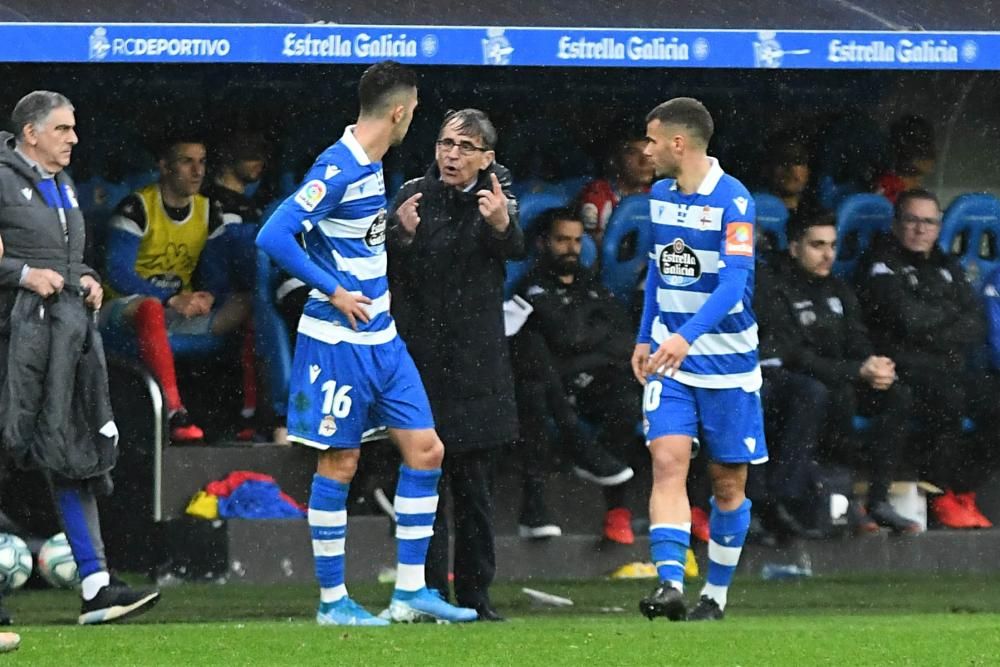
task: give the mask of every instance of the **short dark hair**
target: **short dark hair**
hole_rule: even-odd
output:
[[[714,132],[714,123],[710,113],[699,100],[687,97],[678,97],[661,103],[648,113],[646,117],[647,124],[657,119],[663,125],[671,124],[683,126],[694,136],[701,140],[707,146]]]
[[[417,77],[414,70],[395,61],[387,60],[375,64],[366,69],[359,80],[358,91],[361,115],[379,115],[385,112],[393,95],[402,90],[408,90],[417,88]]]
[[[268,152],[268,144],[264,136],[258,132],[242,130],[236,130],[224,135],[215,148],[221,165],[231,165],[243,160],[263,160],[267,158]]]
[[[905,191],[899,194],[894,204],[894,218],[896,222],[900,222],[903,212],[910,201],[917,200],[926,200],[933,201],[940,210],[941,206],[938,197],[929,190],[921,188],[913,188]]]
[[[495,127],[489,118],[483,111],[472,108],[457,110],[449,110],[445,115],[439,130],[439,137],[447,125],[454,123],[458,132],[480,138],[487,149],[491,150],[495,148],[498,139]]]
[[[787,223],[786,230],[786,234],[789,242],[797,242],[801,240],[812,227],[828,226],[836,228],[837,224],[836,218],[834,214],[822,211],[804,212],[797,212],[791,215]]]
[[[57,92],[42,90],[37,90],[27,94],[18,101],[11,114],[11,120],[15,134],[19,140],[24,138],[24,127],[29,124],[37,125],[45,121],[55,109],[65,107],[75,110],[69,99]]]
[[[169,131],[162,137],[155,147],[154,153],[157,160],[161,160],[170,161],[174,156],[173,152],[178,145],[185,144],[199,144],[207,148],[207,144],[202,134],[198,130],[185,128]]]
[[[536,234],[539,238],[548,239],[556,223],[560,221],[568,221],[577,222],[583,225],[581,218],[576,211],[571,208],[565,207],[546,209],[538,215],[533,226]]]

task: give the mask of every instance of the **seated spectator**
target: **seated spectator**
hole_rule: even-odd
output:
[[[894,122],[890,131],[890,148],[892,155],[892,168],[879,177],[876,184],[876,191],[894,203],[901,192],[925,187],[926,178],[933,172],[936,161],[936,152],[933,126],[924,118],[912,115],[902,117]]]
[[[636,137],[619,141],[615,146],[608,163],[607,178],[597,179],[585,185],[579,196],[579,216],[585,227],[585,231],[591,235],[600,247],[604,231],[614,209],[622,199],[630,195],[648,192],[654,177],[654,170],[651,162],[644,152],[646,138]]]
[[[989,423],[997,409],[997,392],[986,373],[969,370],[967,361],[970,354],[986,342],[982,305],[957,260],[942,252],[937,245],[942,217],[937,197],[927,190],[909,190],[898,195],[891,234],[876,238],[858,266],[858,294],[877,353],[892,358],[900,380],[913,391],[927,443],[921,472],[948,492],[932,501],[933,514],[941,525],[952,528],[989,527],[991,522],[978,510],[973,491],[989,474],[985,451],[976,451],[990,444],[963,436],[963,417],[975,418],[979,433],[988,438],[995,434]]]
[[[797,213],[808,215],[818,212],[820,206],[812,186],[809,153],[804,143],[791,135],[783,134],[771,139],[769,146],[765,171],[765,180],[769,192],[781,199],[791,216]]]
[[[228,242],[225,249],[226,275],[229,286],[238,291],[252,292],[255,283],[256,253],[255,238],[261,222],[262,209],[257,200],[247,194],[248,188],[260,181],[265,165],[267,147],[262,135],[250,132],[233,132],[224,138],[218,149],[219,164],[216,172],[201,193],[221,206],[224,223],[235,225],[227,229]],[[256,419],[257,403],[255,357],[252,331],[248,328],[244,335],[241,353],[241,364],[243,372],[244,400],[237,440],[248,441],[257,438]]]
[[[776,491],[797,504],[805,495],[801,450],[809,450],[814,443],[817,425],[825,425],[824,434],[831,436],[832,454],[840,458],[853,448],[852,419],[855,413],[874,418],[880,423],[864,448],[871,467],[867,513],[870,521],[899,533],[919,533],[920,525],[899,515],[888,501],[889,487],[906,440],[905,428],[912,401],[910,392],[897,381],[894,360],[874,354],[853,289],[831,274],[836,251],[836,220],[831,214],[792,217],[788,229],[789,242],[788,257],[773,264],[761,277],[755,300],[764,347],[776,372],[769,372],[768,401],[775,401],[783,392],[794,391],[781,420],[792,429],[778,427],[778,437],[771,439],[781,452],[772,468],[776,473],[788,469],[787,487],[777,480]],[[804,436],[799,421],[810,422],[806,440],[792,440]]]
[[[632,377],[629,364],[634,330],[625,311],[592,272],[579,264],[584,225],[571,209],[558,209],[544,212],[537,221],[541,254],[537,267],[526,277],[517,293],[534,307],[523,328],[511,339],[518,406],[524,450],[525,484],[520,524],[522,537],[545,537],[560,533],[547,516],[543,496],[549,419],[554,420],[579,477],[604,486],[607,508],[603,535],[614,542],[632,544],[631,513],[625,502],[626,483],[634,471],[622,461],[639,440],[636,428],[641,419],[641,388]],[[596,438],[579,424],[582,417],[600,428]]]
[[[222,260],[226,241],[221,207],[199,193],[205,175],[206,153],[203,141],[186,137],[169,141],[159,155],[160,180],[126,197],[118,206],[110,224],[106,262],[106,304],[101,314],[103,327],[128,326],[135,332],[142,360],[163,388],[168,409],[171,440],[177,444],[204,439],[203,430],[193,423],[179,395],[173,354],[167,333],[224,335],[242,327],[250,312],[250,297],[243,292],[225,296],[228,289]]]

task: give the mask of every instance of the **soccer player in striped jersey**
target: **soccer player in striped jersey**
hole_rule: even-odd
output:
[[[662,179],[653,184],[650,201],[653,247],[650,257],[643,315],[632,361],[633,373],[645,387],[643,402],[646,436],[653,463],[653,485],[650,502],[650,537],[652,558],[662,583],[639,604],[646,617],[665,616],[671,620],[715,620],[723,617],[729,587],[749,527],[751,502],[745,496],[747,464],[767,461],[759,390],[761,385],[756,318],[751,308],[754,279],[754,203],[744,185],[723,171],[706,150],[715,125],[705,106],[691,98],[676,98],[660,104],[647,115],[647,153]],[[708,576],[698,604],[688,613],[683,596],[683,570],[690,539],[691,514],[686,485],[694,438],[700,437],[709,452],[712,487]]]
[[[287,439],[319,450],[318,463],[311,490],[308,513],[320,596],[317,622],[322,625],[387,625],[389,620],[406,622],[428,619],[452,623],[476,620],[476,610],[452,606],[425,586],[424,565],[438,503],[438,485],[444,448],[435,431],[429,403],[421,380],[390,315],[386,257],[386,200],[381,159],[390,148],[402,142],[417,106],[416,77],[412,70],[388,60],[366,69],[359,83],[360,112],[357,124],[346,128],[341,139],[319,156],[296,193],[283,202],[262,228],[256,242],[277,264],[312,289],[299,323],[291,376]],[[377,618],[349,598],[343,579],[348,488],[357,468],[363,431],[385,424],[403,459],[395,499],[398,564],[395,590],[387,611]],[[400,206],[415,208],[419,193]],[[296,242],[296,234],[304,234],[305,249]]]

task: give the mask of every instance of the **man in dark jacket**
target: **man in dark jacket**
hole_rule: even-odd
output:
[[[932,508],[939,523],[950,528],[990,527],[990,522],[977,508],[972,490],[986,479],[988,472],[985,459],[971,450],[963,435],[963,418],[974,417],[980,433],[994,434],[985,419],[997,408],[996,389],[990,386],[988,375],[967,370],[967,357],[985,342],[985,325],[981,304],[957,260],[943,253],[937,245],[942,219],[937,197],[927,190],[912,190],[901,193],[896,201],[892,234],[876,239],[860,263],[857,277],[859,298],[877,351],[893,358],[901,381],[912,389],[929,438],[926,467],[931,481],[947,489],[947,493],[933,501]]]
[[[558,534],[548,519],[543,499],[545,448],[548,418],[553,418],[579,477],[603,485],[607,507],[603,531],[605,538],[625,545],[634,542],[625,484],[633,475],[633,470],[622,462],[638,442],[637,426],[641,421],[639,392],[630,371],[629,360],[633,345],[629,316],[593,273],[578,262],[585,225],[571,209],[555,209],[544,212],[536,222],[542,252],[537,266],[525,278],[516,292],[534,308],[523,328],[511,340],[524,447],[521,454],[525,473],[524,495],[518,532],[524,537],[543,537]],[[600,443],[579,427],[581,416],[601,429]]]
[[[499,620],[487,593],[495,572],[492,489],[493,449],[518,438],[517,414],[502,312],[505,260],[523,255],[524,242],[508,170],[495,163],[496,130],[483,111],[466,109],[446,115],[436,143],[436,160],[424,177],[406,183],[393,201],[389,239],[389,277],[392,296],[392,313],[426,387],[439,434],[446,446],[442,487],[451,489],[455,531],[455,595],[460,606],[478,609],[481,620]],[[427,563],[427,585],[447,592],[448,556],[448,529],[443,513],[438,513]]]
[[[877,524],[902,533],[918,533],[920,525],[899,515],[888,502],[888,492],[899,456],[905,444],[905,428],[912,400],[909,390],[895,381],[896,369],[892,359],[874,354],[855,295],[849,286],[831,275],[836,249],[836,222],[831,214],[793,216],[789,224],[789,258],[779,259],[769,271],[763,272],[755,301],[763,343],[773,361],[788,373],[804,375],[821,383],[828,393],[817,422],[826,414],[827,432],[838,436],[838,449],[852,445],[851,420],[856,413],[875,418],[880,422],[866,447],[871,469],[871,482],[868,497],[868,516]],[[801,444],[789,441],[782,453]]]
[[[101,308],[103,293],[95,272],[84,263],[85,223],[77,202],[75,185],[66,173],[76,141],[74,107],[63,95],[47,91],[35,91],[20,99],[11,116],[17,136],[0,132],[0,230],[6,251],[0,262],[0,372],[5,406],[27,398],[16,368],[31,361],[20,358],[26,354],[45,354],[28,346],[16,346],[11,337],[17,315],[29,301],[41,319],[67,318],[70,312]],[[109,485],[98,478],[79,478],[67,469],[51,470],[49,457],[38,455],[33,462],[47,471],[59,515],[81,575],[82,610],[78,621],[82,624],[102,623],[147,610],[159,599],[158,591],[136,591],[110,577],[105,560],[94,488],[107,490]],[[80,380],[76,366],[61,365],[48,371],[65,373],[62,385],[72,387],[89,401],[98,400]],[[75,439],[76,446],[96,448],[98,442],[118,436],[112,420],[99,433]],[[0,416],[3,423],[5,449],[18,453],[24,443],[9,441],[10,434],[24,431],[12,428],[13,409]],[[83,355],[84,335],[50,344],[78,347]],[[75,401],[73,410],[64,409],[65,432],[73,432]],[[53,415],[39,415],[39,428],[50,424]],[[99,335],[94,327],[89,333],[99,347]],[[106,370],[101,368],[103,386],[107,387]],[[36,450],[55,443],[34,443]],[[57,326],[61,322],[52,322],[53,336]],[[48,377],[46,388],[56,379]],[[92,458],[79,451],[80,458]]]

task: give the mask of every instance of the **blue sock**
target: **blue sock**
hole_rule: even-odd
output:
[[[683,592],[684,576],[684,569],[687,553],[690,543],[690,522],[680,524],[655,524],[650,526],[650,548],[652,560],[657,570],[661,584],[667,584]]]
[[[320,594],[321,606],[331,604],[347,596],[347,591],[344,581],[344,560],[347,519],[346,504],[350,485],[316,474],[313,478],[308,510],[308,520],[311,532],[316,576],[320,586]]]
[[[81,581],[93,574],[106,571],[103,546],[97,521],[97,513],[96,500],[90,492],[75,486],[56,486],[54,492],[56,502],[67,539],[70,545]]]
[[[425,563],[438,503],[438,483],[442,470],[414,470],[404,464],[400,468],[400,474],[394,502],[397,523],[396,532],[398,559],[394,597],[405,599],[425,587]]]
[[[709,523],[710,531],[710,539],[708,548],[709,562],[707,580],[701,594],[710,597],[719,605],[720,609],[724,609],[727,601],[727,593],[740,557],[750,523],[752,502],[747,498],[736,510],[725,512],[718,509],[713,497],[711,501],[711,510]]]

